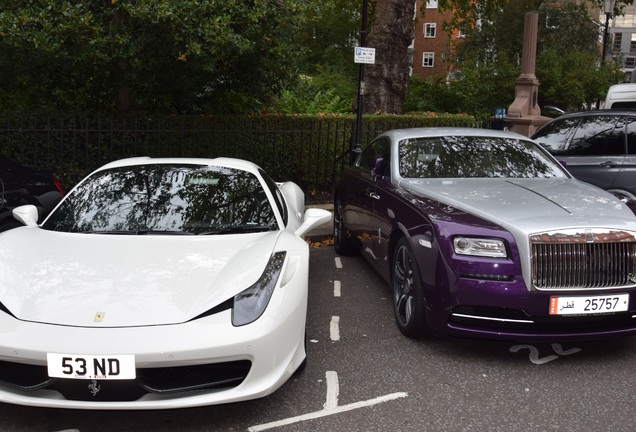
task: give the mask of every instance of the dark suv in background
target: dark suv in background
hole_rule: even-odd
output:
[[[636,200],[636,110],[597,110],[565,114],[553,120],[544,126],[531,137],[542,145],[564,164],[574,177],[607,190],[619,197]]]

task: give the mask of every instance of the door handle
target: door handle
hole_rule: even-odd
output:
[[[368,191],[366,195],[373,199],[378,200],[380,199],[380,196],[376,193],[373,191]]]

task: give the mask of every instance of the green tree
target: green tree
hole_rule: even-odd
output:
[[[314,2],[307,9],[306,24],[298,35],[298,40],[302,48],[299,52],[299,69],[301,73],[297,79],[287,82],[283,90],[269,109],[281,113],[319,113],[350,112],[357,89],[358,68],[353,59],[353,52],[360,26],[360,0],[324,0],[320,2]]]
[[[439,0],[439,8],[452,8],[454,14],[448,28],[460,28],[468,36],[456,45],[456,62],[462,70],[462,79],[449,85],[459,95],[467,93],[459,88],[467,88],[480,99],[480,103],[466,104],[467,111],[477,116],[483,116],[484,111],[491,115],[495,108],[507,107],[514,98],[514,82],[520,72],[525,12],[539,11],[539,27],[536,68],[535,73],[541,84],[539,91],[539,105],[553,104],[569,110],[579,109],[585,105],[589,105],[605,92],[609,86],[623,79],[617,63],[609,59],[600,67],[600,51],[598,43],[600,23],[590,16],[588,6],[601,3],[595,0],[582,3],[551,0],[485,0],[474,3],[468,0]],[[617,14],[631,0],[617,2]]]
[[[296,64],[298,48],[296,36],[302,25],[309,0],[185,1],[177,0],[5,0],[0,5],[0,109],[9,110],[51,109],[126,114],[137,111],[155,113],[242,112],[258,110],[274,96],[286,81],[297,74]]]

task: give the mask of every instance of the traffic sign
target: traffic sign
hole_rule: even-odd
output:
[[[371,64],[375,64],[375,48],[361,47],[354,47],[354,62],[356,63]]]

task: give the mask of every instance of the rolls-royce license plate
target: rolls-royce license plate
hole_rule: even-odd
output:
[[[550,298],[549,315],[572,315],[599,314],[620,312],[628,310],[629,300],[629,294],[617,294],[613,295],[589,296],[555,296]]]

